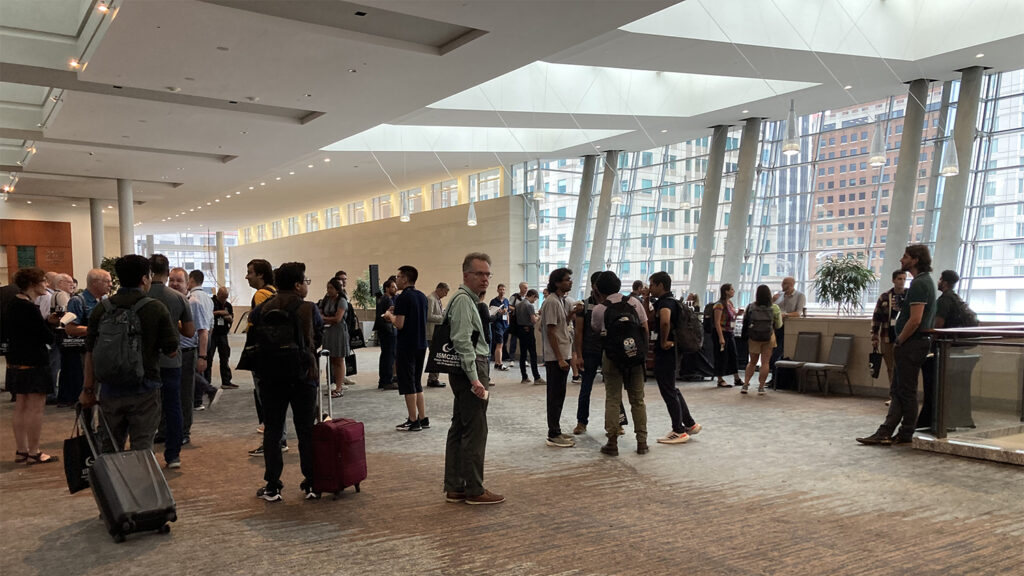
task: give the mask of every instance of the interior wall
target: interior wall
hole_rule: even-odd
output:
[[[462,283],[461,264],[466,253],[477,251],[486,252],[492,259],[492,279],[489,294],[493,297],[497,283],[512,285],[519,283],[523,268],[523,201],[517,197],[503,197],[476,203],[478,226],[467,226],[468,204],[413,214],[409,223],[403,223],[396,217],[229,248],[231,261],[239,264],[231,268],[232,301],[247,307],[253,292],[245,280],[246,268],[243,264],[258,257],[267,260],[275,267],[286,261],[301,261],[305,263],[307,277],[313,280],[309,294],[309,300],[317,300],[324,294],[326,282],[337,270],[345,270],[349,276],[349,294],[355,287],[355,280],[368,271],[370,263],[379,265],[382,280],[395,273],[400,265],[414,265],[420,273],[417,288],[427,294],[442,280],[455,289]]]
[[[32,205],[21,204],[13,201],[0,203],[0,219],[45,221],[43,222],[67,222],[70,226],[70,238],[71,264],[73,271],[69,271],[82,284],[88,272],[92,268],[91,261],[92,244],[90,231],[91,226],[88,206],[75,208],[68,206],[48,205],[41,209]],[[3,277],[2,281],[6,283],[7,279]]]

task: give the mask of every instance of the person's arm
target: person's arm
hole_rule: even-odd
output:
[[[719,341],[720,346],[724,346],[725,340],[721,323],[723,313],[723,308],[718,305],[714,306],[714,324],[715,328]]]
[[[325,321],[318,307],[314,305],[312,312],[313,336],[313,350],[317,350],[322,346],[323,332],[325,325]]]
[[[871,341],[874,346],[877,346],[879,342],[883,323],[888,324],[888,314],[885,313],[885,305],[888,301],[889,293],[885,292],[878,299],[872,315],[871,328]]]
[[[574,334],[573,344],[574,348],[572,362],[573,368],[578,371],[582,371],[583,365],[582,352],[584,314],[576,314],[573,324]]]
[[[472,338],[475,328],[473,320],[474,316],[479,317],[475,305],[466,298],[459,298],[457,294],[449,304],[449,316],[452,344],[453,348],[460,355],[461,368],[471,383],[473,393],[482,398],[486,390],[480,381],[476,368],[476,351]]]
[[[435,324],[441,324],[443,321],[443,308],[439,298],[433,296],[429,298],[428,317],[428,323]]]
[[[93,371],[92,351],[86,351],[84,359],[84,377],[82,390],[79,397],[79,401],[83,408],[89,408],[95,405],[97,401],[95,393],[95,385]]]
[[[774,326],[775,329],[780,329],[783,327],[783,323],[781,310],[778,306],[773,304],[772,306],[773,310],[773,314]]]
[[[667,307],[663,307],[658,311],[659,329],[659,337],[660,345],[663,350],[668,350],[674,347],[674,342],[667,340],[671,330],[671,309]]]
[[[897,337],[896,345],[901,345],[915,333],[916,333],[921,323],[925,306],[925,302],[911,302],[909,303],[904,303],[904,306],[909,306],[910,312],[909,318],[900,334]]]

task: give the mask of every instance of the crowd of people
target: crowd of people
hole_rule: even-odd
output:
[[[550,272],[538,311],[539,292],[523,281],[509,299],[504,283],[488,299],[491,260],[485,253],[470,253],[462,262],[462,283],[444,304],[452,288],[442,281],[427,295],[418,289],[419,270],[405,264],[380,285],[373,328],[380,348],[378,388],[400,392],[406,412],[396,431],[419,432],[430,428],[422,380],[432,343],[458,355],[458,366],[449,370],[447,385],[437,371],[427,373],[427,387],[452,387],[453,414],[446,445],[444,490],[447,501],[489,505],[505,499],[483,488],[490,370],[509,371],[518,349],[522,383],[546,386],[546,446],[571,449],[590,424],[590,398],[597,374],[602,373],[605,391],[603,455],[618,456],[620,439],[631,424],[638,455],[649,452],[644,380],[652,372],[672,426],[657,442],[682,445],[701,430],[676,382],[687,356],[680,348],[688,320],[694,317],[713,351],[715,385],[747,394],[755,374],[761,396],[782,352],[785,321],[806,312],[806,299],[787,277],[778,293],[761,284],[746,309],[736,308],[733,287],[727,282],[701,315],[698,296],[675,297],[670,274],[658,271],[623,295],[621,279],[612,271],[593,272],[587,298],[573,300],[573,271],[563,267]],[[203,271],[170,267],[166,256],[125,255],[114,264],[119,288],[111,293],[112,276],[101,268],[89,271],[85,291],[75,292],[73,278],[35,268],[21,269],[2,291],[7,365],[6,386],[17,402],[13,420],[17,461],[41,465],[58,459],[39,450],[42,416],[48,396],[61,406],[98,404],[104,419],[104,449],[147,450],[162,442],[166,467],[181,468],[181,447],[191,442],[194,412],[215,407],[224,389],[233,388],[228,337],[235,316],[225,287],[211,297],[203,288]],[[302,262],[286,262],[275,269],[264,259],[249,261],[245,280],[254,291],[246,329],[247,341],[237,368],[253,371],[255,413],[264,439],[248,454],[265,458],[265,483],[256,496],[272,502],[281,500],[282,453],[288,450],[285,419],[291,407],[306,498],[319,498],[313,489],[312,428],[322,418],[317,409],[322,357],[326,357],[329,395],[340,398],[351,384],[346,367],[362,334],[346,290],[347,274],[341,270],[326,282],[324,298],[307,302],[310,284]],[[930,332],[933,327],[971,325],[970,308],[955,294],[956,272],[944,270],[937,285],[932,281],[929,249],[916,244],[906,250],[890,290],[880,295],[872,317],[871,338],[883,355],[891,385],[890,413],[875,433],[857,441],[878,446],[907,443],[917,427],[930,425],[935,381]],[[580,384],[574,429],[566,434],[560,426],[570,378]],[[924,373],[924,407],[917,413],[917,376]],[[220,356],[220,387],[211,384],[213,354]],[[749,355],[741,369],[737,355],[737,329]]]

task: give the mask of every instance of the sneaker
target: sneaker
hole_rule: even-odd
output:
[[[474,505],[481,505],[498,504],[505,501],[505,497],[501,495],[495,494],[485,489],[482,494],[475,496],[466,496],[465,501],[467,504]]]
[[[582,379],[580,375],[576,375],[572,377],[571,381],[575,383],[581,382],[581,378]]]
[[[304,500],[319,500],[321,496],[319,492],[314,491],[311,485],[303,485],[302,488],[304,495]]]
[[[289,450],[289,448],[287,444],[282,444],[281,447],[281,452],[284,453],[288,452]]]
[[[546,381],[542,378],[537,378],[533,380],[534,385],[546,385]]]
[[[166,463],[166,467],[169,469],[179,469],[181,468],[181,464],[180,459],[174,459]]]
[[[378,389],[383,390],[398,390],[399,388],[397,384],[398,383],[393,383],[382,385],[384,386],[379,386]]]
[[[264,499],[265,501],[272,502],[281,501],[282,499],[279,489],[270,486],[266,486],[257,490],[256,497]]]
[[[740,393],[745,395],[748,394],[748,387],[747,385],[743,385],[741,388]]]
[[[616,456],[618,455],[618,450],[617,443],[610,439],[607,443],[600,448],[600,452],[605,455]]]
[[[221,397],[223,392],[223,388],[217,388],[213,393],[208,395],[210,399],[209,403],[208,408],[212,409],[219,401]]]
[[[521,384],[530,384],[531,382],[531,380],[527,378],[524,378],[521,380]]]
[[[450,491],[445,493],[445,501],[449,503],[458,503],[465,502],[467,497],[464,491],[453,492],[455,491]]]
[[[574,447],[575,443],[571,438],[564,437],[563,434],[555,437],[550,437],[546,439],[546,445],[552,447],[567,448]]]
[[[692,426],[687,428],[686,429],[687,434],[691,436],[698,434],[702,430],[702,426],[698,423],[696,423]]]
[[[408,429],[412,426],[413,422],[412,420],[407,419],[405,422],[395,427],[397,431],[408,431]]]
[[[869,445],[875,445],[890,446],[893,444],[893,440],[890,436],[877,431],[876,433],[868,437],[856,438],[856,441],[862,444]]]
[[[734,382],[733,385],[736,386],[742,386],[744,385],[743,381],[738,378],[734,378]]]
[[[582,423],[578,423],[573,430],[573,435],[580,435],[586,433],[587,429],[587,425]]]
[[[649,448],[646,442],[638,442],[636,452],[641,455],[649,453]]]
[[[437,380],[433,380],[435,381],[428,381],[427,384],[428,387],[438,388],[442,388],[446,387],[446,384]]]
[[[265,430],[265,426],[262,424],[260,424],[256,429],[257,433],[262,434],[263,434]]]
[[[259,457],[264,455],[264,449],[262,444],[257,447],[249,451],[248,454],[251,457]]]
[[[191,443],[190,436],[184,436],[182,440],[182,445],[188,445]]]
[[[206,406],[202,404],[198,404],[200,405],[195,405],[193,409],[195,411],[202,411],[206,410]]]
[[[672,431],[664,437],[656,439],[658,443],[669,444],[680,444],[688,442],[690,438],[689,434],[685,432],[680,433]]]
[[[766,393],[765,387],[762,385],[763,386],[759,386],[757,392],[758,395],[761,396],[765,395]]]
[[[423,429],[419,421],[410,421],[407,427],[396,427],[396,430],[403,432],[407,432],[420,431]]]
[[[349,386],[358,384],[353,380],[347,377],[343,377],[343,384],[349,385],[351,385]]]
[[[426,417],[419,421],[419,424],[422,429],[430,429],[430,424],[429,419],[430,418]]]
[[[237,389],[240,387],[236,384],[229,382],[226,383],[222,383],[221,386],[222,389]]]

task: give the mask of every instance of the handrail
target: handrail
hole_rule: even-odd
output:
[[[243,322],[248,323],[248,319],[250,311],[243,312],[234,328],[232,332],[233,333],[237,334],[240,327],[242,326]]]

